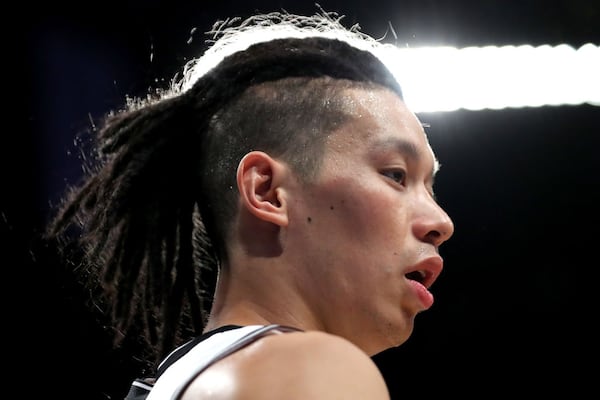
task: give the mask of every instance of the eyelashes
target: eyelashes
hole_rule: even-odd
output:
[[[406,180],[406,171],[402,169],[392,169],[394,170],[390,170],[382,171],[381,174],[386,177],[401,185],[404,185]]]
[[[385,170],[379,173],[384,176],[398,185],[405,187],[408,185],[407,180],[408,178],[406,170],[402,169],[391,169],[389,170]],[[431,197],[437,202],[437,199],[432,186],[427,185],[427,190]]]

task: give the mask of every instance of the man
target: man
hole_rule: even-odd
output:
[[[171,399],[389,399],[384,379],[369,356],[401,344],[410,336],[416,315],[434,304],[429,289],[444,267],[438,249],[453,233],[453,222],[434,200],[433,180],[439,166],[420,122],[404,103],[399,85],[377,53],[386,47],[352,29],[344,29],[332,15],[324,13],[309,18],[280,13],[260,16],[220,31],[221,36],[172,91],[109,117],[99,135],[100,160],[82,186],[71,193],[49,232],[61,234],[74,222],[79,223],[87,270],[99,275],[119,331],[128,336],[141,327],[159,362],[191,333],[199,335],[170,354],[159,366],[157,379],[135,381],[127,398]],[[201,273],[208,264],[219,268],[208,315],[203,314]]]

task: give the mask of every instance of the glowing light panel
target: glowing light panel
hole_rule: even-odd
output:
[[[574,105],[586,103],[600,106],[600,47],[593,44],[586,44],[578,48],[563,44],[555,46],[545,45],[534,47],[530,45],[471,47],[462,48],[444,47],[398,48],[396,55],[390,52],[388,61],[402,86],[407,105],[416,112],[452,111],[463,108],[471,110],[545,106],[550,105]]]

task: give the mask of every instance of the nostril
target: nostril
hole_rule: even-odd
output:
[[[426,238],[427,242],[437,246],[443,236],[439,231],[435,230],[432,230],[427,233]]]

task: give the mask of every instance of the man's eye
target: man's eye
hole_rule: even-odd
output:
[[[403,170],[390,170],[388,171],[383,171],[382,174],[398,183],[403,183],[405,179],[407,173]]]

